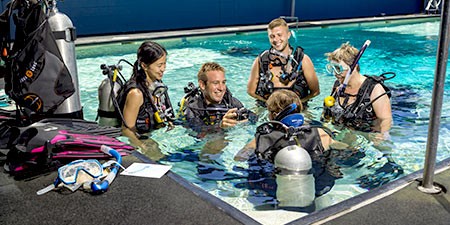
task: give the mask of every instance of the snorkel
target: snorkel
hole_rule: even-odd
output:
[[[91,190],[93,194],[100,194],[106,192],[109,187],[115,178],[121,166],[122,158],[119,152],[112,148],[102,144],[101,151],[110,156],[114,157],[116,161],[111,160],[101,165],[96,159],[80,160],[76,160],[68,164],[63,166],[58,169],[58,176],[52,184],[36,192],[38,195],[42,195],[59,187],[65,187],[73,192],[81,187],[85,190]],[[104,168],[111,168],[105,179],[99,180],[104,177]]]
[[[345,76],[343,83],[340,86],[337,93],[338,93],[338,97],[339,96],[343,95],[348,84],[352,73],[358,64],[359,60],[368,46],[372,43],[371,42],[370,40],[366,40],[356,56],[353,62]],[[335,99],[333,96],[328,96],[324,99],[324,103],[326,107],[330,107],[334,106],[336,100]]]
[[[109,173],[102,181],[98,180],[91,183],[91,189],[94,194],[99,194],[107,191],[111,183],[112,183],[116,176],[119,170],[120,166],[122,162],[122,158],[120,154],[114,149],[108,146],[104,145],[101,146],[101,151],[108,155],[113,156],[116,160]]]
[[[359,61],[359,60],[366,49],[371,43],[371,41],[370,40],[366,40],[365,42],[356,56],[345,77],[344,81],[340,87],[339,88],[339,93],[340,95],[344,93],[347,86],[352,73],[354,70]]]

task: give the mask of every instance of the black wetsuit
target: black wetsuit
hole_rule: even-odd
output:
[[[243,104],[237,99],[232,96],[231,92],[227,89],[223,99],[219,104],[207,104],[204,96],[201,91],[198,91],[197,94],[191,96],[186,99],[185,108],[183,113],[186,120],[190,126],[198,127],[205,125],[218,125],[225,114],[229,109],[236,108],[244,108]]]

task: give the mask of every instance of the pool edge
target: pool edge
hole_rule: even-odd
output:
[[[74,42],[78,46],[104,44],[122,42],[127,42],[140,41],[152,39],[162,39],[182,37],[211,35],[255,31],[262,31],[266,29],[267,24],[261,24],[259,25],[233,26],[223,27],[218,27],[197,29],[170,31],[163,31],[140,33],[131,33],[114,35],[94,36],[80,37]],[[438,15],[420,14],[411,14],[407,15],[388,16],[380,17],[370,17],[347,19],[339,19],[315,21],[290,22],[288,26],[293,27],[305,28],[309,27],[324,27],[334,25],[356,24],[360,23],[388,21],[395,21],[408,19],[413,20],[418,20],[438,18]]]

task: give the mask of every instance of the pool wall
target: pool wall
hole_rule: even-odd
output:
[[[224,26],[264,24],[277,17],[291,15],[291,0],[187,0],[183,1],[175,0],[131,0],[127,1],[121,0],[67,0],[57,3],[59,10],[69,16],[76,27],[79,36],[87,36],[107,34],[146,32],[213,27]],[[299,17],[300,21],[353,18],[364,17],[414,14],[423,12],[424,6],[424,0],[328,0],[313,1],[309,0],[296,0],[295,5],[295,16]],[[2,1],[2,12],[8,1]]]

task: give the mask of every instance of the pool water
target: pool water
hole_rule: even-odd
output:
[[[356,138],[352,141],[352,148],[360,152],[359,157],[339,164],[343,177],[337,180],[330,192],[316,199],[315,209],[318,210],[354,196],[392,180],[423,168],[426,145],[435,66],[439,26],[437,19],[426,20],[367,23],[309,28],[301,28],[295,31],[297,40],[291,39],[291,44],[302,46],[313,61],[319,79],[321,94],[310,102],[306,116],[310,119],[319,120],[322,110],[323,99],[328,96],[334,81],[334,76],[326,73],[325,66],[327,62],[324,54],[333,50],[348,41],[358,48],[368,39],[372,42],[360,61],[362,74],[378,75],[384,72],[396,72],[396,77],[385,82],[392,90],[392,106],[394,123],[390,133],[390,140],[382,143],[380,147],[368,140],[364,134],[356,134]],[[246,107],[260,113],[260,121],[256,124],[241,124],[221,134],[209,134],[202,138],[192,135],[192,131],[179,126],[168,132],[164,129],[156,130],[150,134],[165,156],[161,163],[173,165],[172,171],[176,173],[264,224],[285,223],[305,215],[305,212],[280,210],[264,207],[273,204],[275,200],[267,194],[267,190],[247,188],[248,180],[247,162],[234,162],[233,157],[254,135],[256,126],[267,120],[265,112],[255,106],[255,102],[246,92],[246,85],[254,58],[269,46],[266,32],[251,32],[202,37],[189,37],[159,40],[168,50],[168,65],[163,80],[169,87],[169,94],[174,107],[184,94],[183,89],[190,80],[196,84],[197,71],[204,62],[215,61],[225,67],[228,86],[234,96],[241,100]],[[101,74],[100,64],[115,64],[122,58],[134,62],[137,49],[141,42],[132,42],[93,46],[77,46],[77,61],[81,98],[86,119],[94,121],[98,104],[97,89],[100,83],[106,77]],[[450,156],[450,103],[450,78],[446,78],[437,159],[442,160]],[[388,154],[403,170],[404,174],[392,174],[386,171],[387,160],[384,154]],[[131,69],[124,65],[123,74],[128,77],[131,73]],[[343,138],[348,131],[342,131],[338,137]],[[278,215],[276,221],[270,220],[274,215]]]

